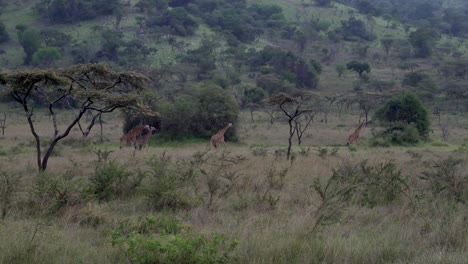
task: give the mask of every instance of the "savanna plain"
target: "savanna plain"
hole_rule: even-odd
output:
[[[35,143],[23,116],[11,108],[7,117],[5,133],[0,139],[0,210],[0,263],[465,263],[468,258],[468,217],[466,189],[468,152],[467,139],[468,118],[458,115],[443,117],[451,121],[449,141],[442,141],[440,129],[433,127],[429,142],[410,147],[370,147],[367,140],[372,136],[372,124],[365,126],[361,133],[361,143],[346,147],[346,139],[359,122],[358,110],[351,109],[346,113],[331,112],[325,120],[317,116],[304,136],[300,146],[294,143],[291,159],[286,159],[288,128],[285,122],[278,120],[272,124],[265,113],[255,111],[253,123],[249,112],[242,112],[237,127],[237,141],[226,138],[227,144],[215,150],[206,141],[162,142],[155,133],[148,146],[134,155],[131,146],[119,150],[119,139],[122,134],[122,120],[117,112],[104,119],[102,138],[97,127],[84,141],[77,128],[56,147],[47,172],[38,173],[35,163]],[[39,133],[49,134],[51,124],[47,114],[34,116]],[[57,117],[66,121],[74,113],[63,113]]]

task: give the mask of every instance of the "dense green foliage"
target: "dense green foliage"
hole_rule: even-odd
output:
[[[366,27],[363,21],[355,18],[356,17],[352,17],[347,20],[342,20],[341,23],[341,28],[336,29],[336,33],[340,35],[343,39],[348,41],[352,41],[361,40],[359,39],[370,41],[374,40],[377,37],[369,31]]]
[[[377,16],[381,16],[389,20],[396,20],[409,22],[417,26],[429,26],[444,33],[456,36],[465,36],[468,32],[468,5],[462,1],[445,1],[417,0],[412,1],[402,0],[395,0],[391,1],[381,0],[362,0],[358,1],[338,0],[338,1],[346,4],[350,4],[364,14],[371,14]]]
[[[410,93],[404,93],[398,97],[387,101],[385,105],[376,112],[375,118],[381,122],[386,129],[383,133],[378,136],[390,137],[392,142],[401,144],[406,143],[415,143],[422,139],[426,139],[429,133],[429,129],[430,123],[427,111],[420,100],[416,98],[416,96]]]
[[[35,7],[36,12],[42,17],[47,19],[53,23],[71,23],[95,18],[99,16],[114,14],[118,9],[120,5],[119,0],[77,0],[73,1],[61,0],[41,0]]]
[[[131,112],[125,113],[124,132],[139,124],[148,124],[157,128],[158,132],[158,137],[171,140],[180,139],[203,138],[208,139],[215,133],[229,123],[237,124],[239,110],[239,106],[229,94],[218,85],[210,83],[205,83],[200,86],[170,102],[161,102],[154,110],[158,112],[159,116],[147,116],[143,114],[139,115]],[[235,140],[235,133],[236,129],[235,126],[227,131],[226,136],[230,140]]]
[[[308,63],[291,52],[286,52],[278,48],[272,47],[266,47],[259,52],[252,53],[250,57],[249,66],[256,71],[262,71],[265,73],[271,73],[264,67],[271,67],[271,72],[274,73],[282,80],[288,81],[296,85],[297,88],[304,88],[309,89],[316,88],[318,81],[318,76],[321,70],[320,64],[316,61],[312,61]],[[268,91],[271,93],[277,91]]]
[[[198,234],[197,233],[187,229],[179,219],[162,215],[156,216],[148,216],[143,219],[139,219],[137,223],[121,223],[120,227],[115,230],[112,235],[113,245],[121,247],[125,252],[127,258],[133,263],[201,263],[205,264],[228,263],[232,262],[232,251],[237,245],[236,241],[230,242],[225,238],[223,234],[214,234],[211,238],[202,233]]]
[[[19,29],[18,33],[18,37],[20,45],[22,46],[24,51],[26,55],[24,59],[24,64],[28,65],[29,64],[31,63],[33,55],[40,47],[41,43],[40,36],[39,32],[33,29],[28,29],[21,26],[16,27]]]
[[[221,129],[229,123],[233,123],[234,127],[226,133],[226,137],[231,138],[235,135],[235,124],[237,123],[238,113],[239,111],[238,106],[232,98],[228,95],[226,91],[216,85],[210,84],[206,84],[196,90],[191,96],[184,96],[171,103],[163,104],[160,109],[161,118],[161,136],[170,138],[170,139],[199,137],[204,138],[208,138]]]
[[[362,77],[364,72],[369,73],[370,73],[371,70],[369,64],[366,62],[361,62],[353,60],[347,63],[346,66],[348,70],[352,70],[358,73],[360,77]]]
[[[176,8],[166,10],[163,14],[149,18],[147,19],[146,24],[150,29],[150,30],[159,31],[164,27],[168,27],[171,34],[182,36],[188,36],[193,35],[198,26],[198,24],[184,8],[180,7],[174,7]]]
[[[10,40],[10,38],[9,34],[6,29],[5,25],[1,20],[0,23],[0,43],[6,42]]]

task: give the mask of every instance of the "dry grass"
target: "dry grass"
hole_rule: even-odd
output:
[[[453,152],[466,138],[467,119],[459,117],[451,126],[452,136],[444,146],[423,145],[416,147],[371,148],[366,146],[365,139],[371,136],[369,127],[363,130],[363,143],[353,151],[345,147],[346,137],[359,121],[352,111],[341,116],[331,115],[327,124],[318,117],[304,138],[303,147],[294,146],[295,158],[292,163],[274,152],[286,146],[287,127],[279,121],[269,126],[267,115],[257,112],[253,124],[248,113],[243,113],[237,128],[239,139],[237,143],[229,141],[225,149],[211,150],[203,156],[209,160],[203,165],[205,170],[214,171],[220,157],[228,152],[229,157],[243,157],[245,160],[223,170],[236,172],[239,177],[230,182],[219,176],[223,183],[231,184],[232,189],[224,195],[216,194],[212,205],[208,206],[207,178],[199,174],[187,191],[192,194],[192,205],[188,208],[168,211],[198,231],[206,233],[222,232],[231,240],[237,239],[239,243],[234,252],[234,262],[247,263],[461,263],[468,258],[468,235],[466,205],[449,203],[431,198],[429,184],[418,178],[427,165],[423,162],[453,156],[468,161],[467,152]],[[0,227],[0,262],[5,263],[49,263],[128,263],[123,252],[111,244],[111,233],[121,222],[156,213],[147,206],[143,193],[148,183],[146,179],[136,194],[127,198],[98,202],[92,199],[73,206],[67,206],[57,214],[43,215],[28,207],[28,197],[33,189],[36,170],[32,138],[20,115],[11,114],[5,136],[1,140],[0,168],[4,171],[22,173],[22,186]],[[316,178],[326,181],[332,174],[332,170],[345,162],[356,164],[366,159],[371,165],[392,160],[409,180],[407,180],[412,192],[410,198],[403,195],[394,203],[370,208],[353,204],[344,208],[338,222],[322,226],[317,231],[311,232],[316,220],[315,215],[321,200],[312,186]],[[100,143],[96,128],[86,142],[81,142],[79,131],[75,130],[67,141],[58,147],[58,154],[51,158],[49,166],[51,171],[73,175],[85,181],[93,174],[97,160],[96,149],[111,150],[110,159],[123,164],[131,171],[149,170],[148,159],[153,156],[170,155],[174,162],[194,160],[194,155],[207,149],[208,143],[189,144],[175,147],[151,145],[132,158],[132,148],[118,149],[118,140],[121,134],[120,118],[113,116],[107,119],[104,128],[106,142]],[[40,134],[47,135],[51,133],[47,116],[38,117]],[[253,150],[262,144],[265,150],[262,155],[255,154]],[[326,155],[319,155],[319,148],[329,149]],[[286,168],[288,172],[280,179],[280,172]],[[333,155],[329,152],[335,147],[338,152]],[[439,138],[436,129],[431,137]]]

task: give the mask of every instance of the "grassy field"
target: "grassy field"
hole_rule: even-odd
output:
[[[118,149],[118,140],[121,134],[121,120],[117,114],[104,118],[104,142],[99,142],[98,128],[83,142],[77,130],[60,144],[50,161],[48,174],[38,175],[36,171],[33,140],[22,116],[10,109],[5,136],[0,137],[0,164],[3,188],[0,209],[5,212],[0,222],[0,263],[130,263],[171,263],[217,262],[240,263],[464,263],[468,257],[468,218],[466,204],[457,201],[450,192],[435,192],[433,182],[421,178],[437,164],[451,157],[465,162],[451,168],[454,176],[466,181],[468,151],[466,146],[468,122],[467,117],[451,116],[449,142],[442,142],[437,127],[433,127],[432,142],[413,147],[376,148],[367,146],[366,140],[371,137],[371,127],[365,127],[362,135],[363,141],[359,146],[345,147],[346,137],[356,127],[358,116],[351,112],[342,115],[330,114],[327,124],[318,117],[304,137],[302,146],[294,146],[294,159],[287,161],[284,155],[287,137],[287,126],[278,120],[272,126],[265,114],[256,111],[253,124],[248,113],[243,113],[237,126],[239,142],[229,142],[218,150],[209,149],[208,142],[172,142],[156,145],[158,135],[149,147],[133,155],[132,148]],[[323,197],[319,191],[339,173],[353,177],[364,168],[378,180],[380,167],[393,163],[383,180],[396,175],[404,182],[390,200],[382,200],[387,191],[378,187],[381,182],[358,186],[341,177],[338,185],[351,190],[353,195],[342,197],[333,192],[333,183]],[[38,131],[46,137],[51,131],[48,116],[37,115]],[[204,233],[208,242],[197,246],[190,238]],[[213,242],[217,234],[224,234],[225,244]],[[121,177],[117,181],[105,181],[102,175]],[[143,175],[139,184],[128,185],[138,175]],[[97,178],[108,189],[96,189]],[[205,248],[209,250],[193,259],[193,252],[202,252]],[[466,203],[467,193],[463,189],[460,196]],[[71,113],[64,113],[60,118],[67,120]],[[169,225],[180,233],[170,233]],[[154,245],[167,248],[158,252]],[[107,161],[102,153],[110,153]]]
[[[318,113],[299,146],[294,142],[292,159],[286,160],[288,129],[286,122],[279,118],[271,125],[268,114],[259,110],[253,113],[253,122],[249,112],[242,112],[236,126],[238,141],[226,138],[227,144],[216,150],[210,147],[208,140],[164,141],[156,133],[147,148],[135,152],[129,147],[119,150],[119,139],[122,134],[122,118],[117,112],[104,117],[102,143],[97,126],[86,140],[77,128],[55,148],[46,173],[37,173],[35,142],[20,110],[0,102],[0,119],[7,112],[5,135],[0,136],[0,263],[466,263],[468,255],[468,117],[464,114],[444,114],[439,118],[432,116],[430,140],[411,147],[371,147],[370,140],[375,128],[372,123],[362,129],[360,145],[346,146],[347,136],[358,126],[360,110],[352,108],[339,114],[334,104],[327,116]],[[353,90],[358,78],[357,73],[348,71],[339,79],[334,66],[357,58],[353,49],[360,43],[340,43],[337,56],[329,63],[324,63],[317,92],[322,96],[340,94]],[[0,60],[13,69],[22,64],[23,51],[18,48],[15,27],[20,16],[21,22],[41,29],[49,27],[43,22],[37,22],[30,9],[34,1],[23,0],[19,5],[9,5],[1,15],[13,40],[1,47],[6,51]],[[351,15],[348,7],[336,3],[333,8],[317,8],[311,5],[303,6],[300,0],[272,1],[248,1],[281,5],[288,19],[292,21],[300,16],[303,21],[319,16],[328,18],[332,28]],[[394,81],[397,91],[406,72],[397,68],[398,61],[391,58],[385,62],[370,60],[374,53],[383,54],[379,42],[369,43],[368,59],[371,66],[370,80]],[[55,28],[72,35],[74,44],[85,42],[97,49],[101,43],[91,28],[97,24],[113,28],[114,19],[109,17]],[[152,68],[172,64],[177,54],[164,39],[154,42],[148,37],[145,42],[159,51],[148,62]],[[34,120],[45,147],[52,134],[50,117],[37,108]],[[402,26],[387,29],[385,20],[376,18],[373,30],[380,36],[387,34],[400,38],[407,38]],[[131,38],[136,30],[134,10],[121,19],[121,29],[127,38]],[[191,50],[199,45],[202,36],[213,34],[207,27],[201,26],[194,37],[180,38]],[[321,59],[323,44],[319,38],[308,46],[302,56]],[[423,70],[436,77],[437,84],[443,84],[429,60],[416,61]],[[58,114],[59,127],[73,115],[70,111]],[[257,49],[270,44],[266,38],[251,45]],[[448,139],[443,141],[440,123],[449,130]],[[279,41],[288,51],[298,47]],[[442,40],[457,44],[457,38]],[[457,49],[466,50],[466,43]]]

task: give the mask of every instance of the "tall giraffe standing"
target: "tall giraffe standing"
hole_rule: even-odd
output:
[[[142,150],[147,144],[149,140],[152,135],[153,131],[157,131],[156,130],[153,126],[145,126],[141,131],[138,135],[137,133],[135,140],[134,145],[134,147],[133,155],[134,157],[137,150]]]
[[[152,126],[146,126],[141,132],[141,133],[137,135],[135,142],[135,149],[137,149],[138,148],[140,150],[146,146],[148,142],[154,131],[156,131],[156,128]]]
[[[141,133],[143,129],[147,129],[151,126],[147,125],[140,125],[135,127],[130,130],[124,135],[120,138],[120,148],[121,150],[124,145],[134,145],[136,141],[138,135],[141,134]]]
[[[215,149],[216,148],[218,147],[220,143],[224,143],[225,145],[224,136],[224,135],[229,128],[233,126],[232,123],[230,123],[222,129],[217,133],[211,137],[211,143]]]
[[[347,143],[347,146],[351,145],[355,140],[358,144],[359,142],[360,132],[365,121],[366,120],[362,121],[360,125],[355,130],[352,134],[349,135]]]

